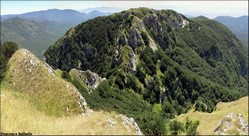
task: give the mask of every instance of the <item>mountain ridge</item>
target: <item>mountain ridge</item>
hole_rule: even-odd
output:
[[[1,15],[1,22],[15,17],[18,17],[31,20],[40,21],[46,20],[53,21],[64,24],[70,24],[71,26],[71,27],[80,23],[91,18],[97,17],[95,16],[91,16],[91,14],[92,12],[87,13],[89,14],[79,12],[75,10],[69,9],[62,9],[64,10],[58,9],[47,9],[49,10],[44,10],[29,12],[21,14],[3,15]],[[101,13],[101,15],[107,15],[107,13],[97,12],[100,13]],[[70,16],[70,18],[67,17]]]
[[[42,58],[44,53],[47,48],[53,44],[57,40],[64,35],[67,30],[72,27],[86,20],[99,16],[103,16],[107,15],[106,13],[96,12],[91,12],[88,14],[81,13],[77,11],[73,10],[66,10],[50,9],[52,10],[47,10],[32,12],[21,14],[5,16],[1,16],[1,42],[3,43],[7,41],[13,41],[17,43],[21,48],[25,48],[29,50],[40,58]]]
[[[53,21],[48,21],[48,20],[37,22],[38,21],[29,20],[17,17],[14,17],[14,18],[1,22],[1,42],[12,41],[16,42],[21,48],[25,48],[30,50],[32,52],[39,57],[42,57],[43,52],[51,45],[53,44],[55,40],[59,39],[70,26],[57,23]]]
[[[188,111],[194,103],[197,110],[207,112],[211,112],[216,109],[215,105],[221,101],[231,101],[247,95],[248,81],[248,58],[246,49],[242,44],[230,30],[220,23],[203,17],[194,19],[189,19],[181,14],[171,10],[157,10],[146,8],[134,8],[107,16],[95,18],[82,23],[68,30],[66,34],[45,52],[46,62],[56,69],[60,69],[69,72],[68,80],[76,79],[70,75],[70,70],[74,68],[80,70],[89,70],[108,80],[102,82],[89,96],[87,89],[77,81],[71,81],[78,88],[89,103],[97,109],[115,110],[134,117],[145,134],[159,134],[166,132],[161,126],[164,124],[158,120],[171,119],[180,114]],[[133,113],[125,108],[126,103],[125,99],[120,96],[123,92],[129,95],[134,94],[142,100],[141,106],[143,101],[149,104],[147,109],[144,115],[138,116],[139,110]],[[152,107],[158,104],[161,108],[156,115],[145,122],[143,118],[149,117]],[[106,103],[104,107],[101,101],[107,101],[111,99],[115,103],[115,107],[120,107],[117,109],[113,108],[112,104]],[[155,127],[149,127],[145,124],[156,122],[161,125]],[[91,101],[92,98],[97,101]]]
[[[238,38],[242,41],[245,46],[248,46],[248,16],[244,15],[244,16],[237,17],[225,16],[219,16],[213,19],[223,24],[228,27],[231,31],[235,33]]]

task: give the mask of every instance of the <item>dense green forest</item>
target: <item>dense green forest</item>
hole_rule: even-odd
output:
[[[135,118],[144,134],[177,134],[182,131],[188,134],[196,134],[196,129],[198,122],[186,121],[186,124],[182,124],[176,121],[169,121],[178,115],[187,112],[194,104],[196,110],[207,112],[211,112],[215,110],[215,105],[221,101],[232,101],[248,94],[248,52],[238,39],[226,27],[219,23],[208,19],[204,17],[198,17],[193,19],[189,19],[182,15],[172,10],[154,10],[146,8],[138,8],[116,13],[106,17],[99,17],[82,23],[68,31],[63,38],[59,40],[45,52],[46,62],[56,69],[64,70],[62,77],[71,82],[77,87],[87,101],[90,107],[96,110],[101,109],[109,111],[111,110],[119,112]],[[91,70],[107,80],[101,82],[97,88],[90,93],[85,86],[75,77],[69,72],[73,68],[80,70]]]

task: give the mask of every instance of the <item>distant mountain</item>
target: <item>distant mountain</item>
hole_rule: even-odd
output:
[[[41,21],[46,20],[58,22],[68,24],[73,24],[75,25],[81,22],[86,20],[85,16],[86,14],[78,12],[79,11],[72,10],[66,9],[68,10],[50,9],[48,10],[38,11],[30,12],[22,14],[12,15],[5,15],[1,16],[2,20],[2,21],[13,18],[13,17],[17,17],[27,19],[38,21]]]
[[[95,10],[93,11],[92,11],[85,15],[86,20],[87,19],[91,19],[99,16],[106,16],[112,14],[108,12],[108,13],[101,12],[96,10]]]
[[[80,23],[98,16],[104,16],[108,14],[97,11],[93,11],[87,14],[72,10],[65,10],[51,9],[44,11],[38,11],[21,14],[13,15],[5,15],[1,16],[1,42],[10,41],[16,42],[20,47],[25,48],[29,50],[37,56],[41,57],[47,48],[53,44],[57,40],[65,34],[68,29]]]
[[[13,41],[17,43],[21,48],[25,48],[30,50],[32,52],[39,57],[42,57],[42,55],[49,46],[51,45],[63,35],[70,26],[57,23],[53,21],[35,21],[24,19],[17,17],[1,22],[1,41],[2,43],[6,41]]]
[[[195,18],[196,16],[191,15],[187,14],[183,15],[186,16],[188,18]]]
[[[17,17],[25,19],[33,20],[37,21],[41,21],[45,20],[54,21],[58,23],[65,24],[69,24],[72,26],[76,25],[82,22],[95,17],[100,16],[106,15],[106,13],[103,13],[99,11],[97,12],[90,12],[87,14],[79,12],[75,10],[67,9],[63,10],[55,9],[48,9],[50,10],[46,10],[30,12],[22,14],[9,15],[5,15],[1,16],[1,21],[5,21],[5,20]]]
[[[248,46],[248,16],[243,16],[235,18],[234,17],[226,16],[219,16],[213,19],[223,24],[229,28],[243,43],[244,45]]]
[[[118,8],[112,7],[97,7],[93,8],[89,8],[81,10],[80,11],[80,12],[89,13],[93,11],[98,11],[104,13],[113,13],[122,11],[123,10]]]

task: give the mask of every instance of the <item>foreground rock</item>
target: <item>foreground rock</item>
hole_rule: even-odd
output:
[[[135,128],[137,136],[138,135],[143,135],[140,129],[137,124],[133,118],[129,118],[121,114],[119,116],[122,120],[123,121],[123,125],[129,130],[127,131],[131,131],[130,127],[131,128]]]
[[[248,135],[248,125],[245,120],[242,116],[242,114],[238,114],[230,113],[228,115],[224,117],[222,121],[220,122],[218,126],[214,131],[216,134],[221,135]]]

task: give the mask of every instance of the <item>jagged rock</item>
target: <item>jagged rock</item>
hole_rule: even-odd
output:
[[[184,19],[182,19],[182,24],[179,25],[183,28],[189,24],[189,21],[188,21]]]
[[[237,115],[233,113],[230,113],[226,116],[225,116],[219,124],[214,131],[214,132],[219,135],[232,134],[228,131],[230,130],[234,130],[236,131],[241,135],[248,135],[248,125],[242,116],[242,114],[239,114]]]
[[[70,71],[76,71],[74,72],[78,74],[76,75],[78,79],[86,84],[88,89],[96,89],[100,83],[101,82],[104,80],[105,80],[105,78],[101,78],[98,74],[95,73],[90,71],[90,70],[83,71],[81,70],[73,69]]]
[[[138,29],[133,28],[130,32],[129,44],[133,49],[134,50],[138,45],[138,47],[141,46],[145,45],[143,41],[143,39]]]
[[[128,55],[127,58],[131,58],[129,60],[129,64],[128,62],[127,67],[130,69],[128,71],[132,72],[130,73],[135,73],[136,71],[136,56],[134,52],[135,51],[132,51],[127,54]]]
[[[116,123],[116,120],[112,118],[107,118],[106,121],[108,126],[110,126],[114,128]]]
[[[133,51],[131,55],[130,64],[132,69],[131,69],[134,74],[136,71],[136,56],[134,52]]]
[[[87,109],[87,103],[85,99],[84,98],[81,93],[79,93],[76,89],[75,91],[78,96],[80,100],[79,102],[79,106],[80,106],[83,113],[87,111],[88,107]],[[82,106],[83,106],[83,107],[82,108]]]
[[[132,49],[130,48],[132,47],[127,46],[123,48],[127,48],[129,50],[127,51],[122,52],[125,54],[123,55],[121,55],[119,59],[118,57],[119,60],[120,65],[122,63],[124,63],[124,71],[127,72],[135,73],[136,71],[136,55]],[[125,58],[122,58],[122,56],[125,56]]]
[[[129,132],[130,130],[130,126],[134,128],[135,128],[137,136],[138,135],[143,135],[143,134],[139,127],[133,118],[129,118],[121,114],[119,116],[122,120],[123,121],[123,125],[128,129]]]
[[[162,28],[162,27],[160,23],[161,22],[159,22],[156,14],[151,15],[153,16],[145,16],[145,18],[143,20],[145,25],[150,27],[154,29],[152,30],[155,30],[158,34],[162,34],[162,30],[161,32]]]

